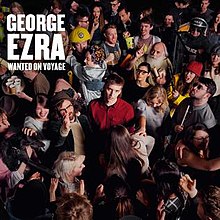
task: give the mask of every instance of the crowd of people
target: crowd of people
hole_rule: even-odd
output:
[[[220,6],[214,8],[211,0],[169,0],[161,12],[149,0],[135,7],[122,0],[92,0],[83,2],[79,0],[57,0],[45,1],[43,5],[38,5],[33,13],[46,15],[53,14],[65,14],[64,31],[54,32],[44,31],[52,41],[54,34],[61,34],[65,61],[55,60],[57,64],[65,62],[65,70],[31,69],[19,70],[9,68],[9,63],[15,62],[7,57],[7,43],[7,15],[29,14],[30,4],[24,1],[15,2],[1,0],[0,5],[0,166],[0,219],[9,220],[13,219],[22,220],[46,219],[69,220],[114,220],[118,219],[169,220],[202,219],[220,220],[220,148],[219,144],[220,120]],[[14,51],[20,55],[24,49],[25,39],[17,39],[18,48]],[[14,91],[11,82],[20,82],[19,90]],[[48,62],[43,57],[41,61],[31,60],[31,64]],[[30,44],[29,54],[34,53],[34,41]]]

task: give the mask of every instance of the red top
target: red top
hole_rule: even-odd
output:
[[[104,102],[102,98],[100,98],[91,101],[89,107],[89,116],[91,124],[94,130],[104,131],[104,130],[108,129],[112,126],[120,124],[131,127],[132,126],[128,124],[134,117],[134,110],[132,106],[133,105],[131,105],[125,101],[119,98],[118,98],[116,103],[115,104],[111,106],[107,106]]]

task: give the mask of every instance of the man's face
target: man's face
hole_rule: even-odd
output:
[[[71,8],[73,11],[77,11],[77,10],[79,6],[80,5],[76,2],[74,0],[71,4]]]
[[[217,67],[220,65],[220,56],[217,54],[212,54],[211,57],[212,66]]]
[[[201,11],[206,11],[210,3],[209,0],[202,0],[201,3]]]
[[[108,28],[106,31],[105,35],[106,39],[106,41],[110,44],[116,44],[117,40],[117,32],[115,28]]]
[[[190,34],[194,37],[199,37],[201,35],[201,31],[197,28],[196,27],[192,27],[190,30]]]
[[[87,29],[88,29],[89,25],[89,19],[86,15],[85,17],[80,17],[78,21],[79,26],[84,28]]]
[[[157,44],[153,46],[150,52],[151,57],[155,59],[158,59],[163,57],[164,59],[165,57],[165,53],[164,48],[162,44]]]
[[[121,4],[117,1],[119,0],[114,0],[116,1],[112,1],[110,2],[112,11],[115,12],[117,12],[118,9],[120,5]]]
[[[9,129],[10,123],[9,124],[8,119],[5,113],[3,113],[0,117],[0,133],[4,133]]]
[[[173,16],[171,15],[166,15],[166,18],[165,16],[164,22],[165,26],[169,27],[172,26],[172,25],[174,22]]]
[[[110,84],[106,86],[105,89],[105,99],[106,103],[112,103],[114,104],[117,100],[117,99],[121,93],[122,91],[122,85],[114,84]]]
[[[63,117],[61,118],[66,118],[64,117],[69,116],[70,121],[72,121],[75,117],[74,107],[73,107],[72,103],[68,100],[64,100],[60,106],[58,106],[58,110],[60,114]]]
[[[194,82],[193,86],[190,91],[190,97],[194,98],[200,100],[198,99],[208,98],[209,96],[207,92],[207,86],[206,86],[203,84],[199,82],[195,83]]]
[[[122,23],[126,24],[130,19],[130,12],[126,13],[125,9],[124,9],[119,12],[119,16],[122,22]]]
[[[145,23],[141,23],[140,28],[141,36],[149,35],[150,32],[153,28],[154,27],[149,24]]]
[[[87,48],[88,44],[88,43],[89,42],[85,41],[80,43],[75,43],[75,47],[77,51],[77,52],[82,53],[83,53],[83,51]]]

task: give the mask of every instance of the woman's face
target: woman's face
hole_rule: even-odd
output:
[[[37,118],[42,119],[47,119],[49,113],[49,109],[44,107],[40,104],[37,104],[36,111]]]
[[[208,148],[209,140],[209,134],[205,131],[201,130],[197,130],[195,133],[195,135],[193,137],[193,145],[194,145],[196,149],[200,150],[204,150]]]
[[[154,108],[160,107],[162,104],[161,100],[157,97],[153,98],[153,99],[148,101],[148,105]]]
[[[195,73],[191,72],[192,71],[187,71],[185,74],[185,82],[187,83],[191,83],[195,77],[196,76]]]
[[[216,23],[220,23],[220,13],[218,14],[217,15],[215,21]]]
[[[95,19],[98,19],[100,16],[100,7],[94,7],[93,11],[93,15]]]

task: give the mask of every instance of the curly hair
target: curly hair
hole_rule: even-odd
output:
[[[57,204],[56,215],[57,219],[62,220],[92,220],[93,212],[93,208],[89,200],[84,196],[78,194],[78,193],[72,192],[74,193],[69,193],[64,195],[60,198],[58,199]]]

